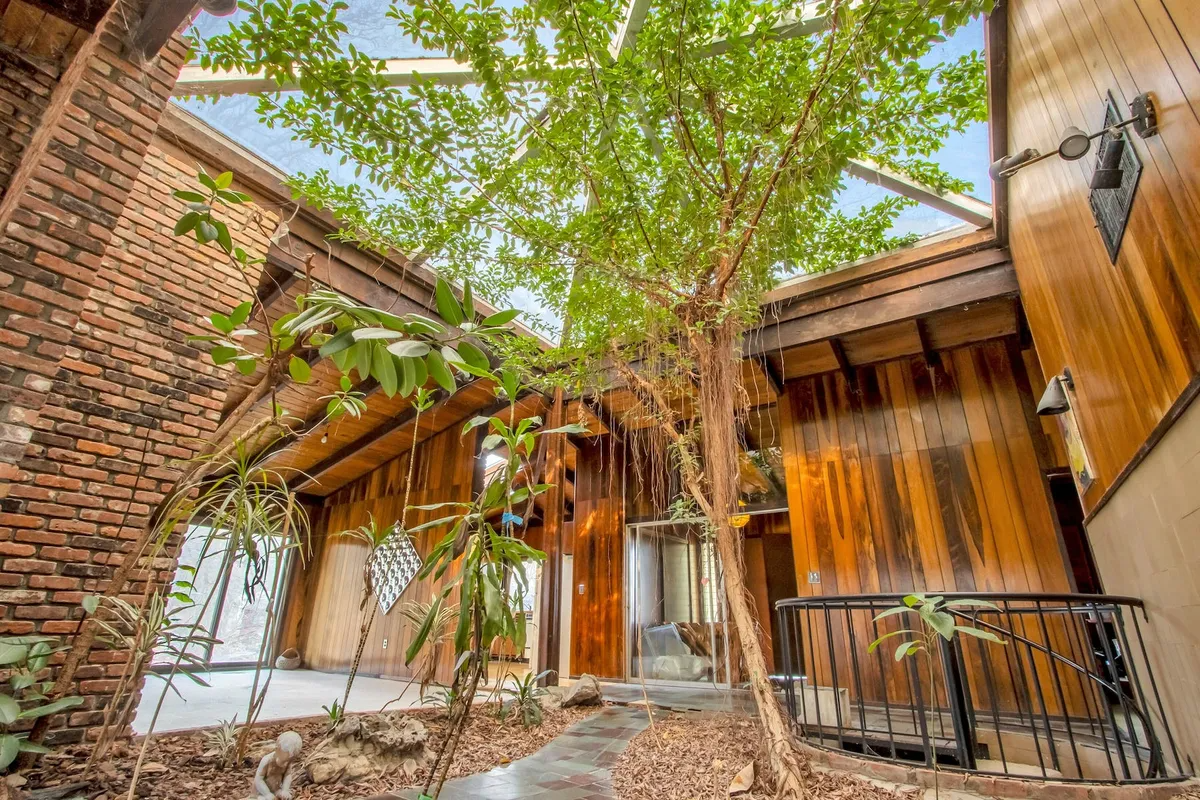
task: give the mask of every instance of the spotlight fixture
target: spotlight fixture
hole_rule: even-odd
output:
[[[1069,161],[1078,160],[1088,153],[1091,147],[1091,138],[1086,132],[1075,126],[1069,126],[1063,133],[1057,152],[1062,159]]]
[[[1062,374],[1051,378],[1037,405],[1037,414],[1043,416],[1051,416],[1066,413],[1070,407],[1066,391],[1074,389],[1074,382],[1069,368],[1064,367]]]
[[[328,435],[327,433],[323,433],[320,441],[323,445],[324,444],[328,442]]]
[[[1090,184],[1090,189],[1115,189],[1121,187],[1124,174],[1121,164],[1127,142],[1122,138],[1113,138],[1104,147],[1101,152],[1100,163],[1094,171]]]
[[[1157,115],[1153,99],[1149,93],[1142,93],[1129,106],[1131,116],[1090,134],[1075,126],[1070,126],[1063,132],[1056,150],[1045,153],[1030,148],[1002,157],[991,164],[988,172],[994,181],[1006,180],[1022,168],[1047,159],[1056,155],[1065,160],[1072,161],[1080,159],[1090,151],[1092,140],[1112,132],[1114,141],[1121,141],[1115,134],[1129,125],[1143,139],[1157,134]],[[1120,151],[1112,169],[1116,170],[1116,185],[1111,185],[1114,178],[1111,174],[1099,179],[1099,168],[1091,188],[1113,188],[1120,185]],[[1107,166],[1110,148],[1106,148],[1103,168]],[[1096,179],[1102,180],[1103,186],[1096,186]]]

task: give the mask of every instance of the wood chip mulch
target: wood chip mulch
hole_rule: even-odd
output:
[[[258,760],[248,758],[228,771],[219,769],[216,759],[203,755],[205,747],[201,731],[187,731],[156,736],[148,751],[135,795],[156,800],[242,800],[253,795],[252,786]],[[493,704],[474,707],[471,720],[458,746],[449,776],[456,777],[485,771],[532,754],[571,725],[597,711],[599,707],[547,710],[542,725],[525,730],[517,720],[498,721],[493,712]],[[87,782],[86,786],[67,796],[79,796],[94,800],[124,800],[141,742],[138,738],[129,746],[115,748],[110,757],[83,774],[89,751],[85,746],[71,746],[46,756],[31,770],[24,773],[26,790]],[[368,797],[424,783],[424,773],[411,780],[379,778],[350,785],[304,785],[303,777],[293,784],[294,800],[324,800]],[[294,730],[304,738],[306,753],[326,736],[327,722],[323,716],[256,726],[252,742],[271,741],[285,730]],[[406,713],[421,720],[428,727],[431,748],[435,753],[445,734],[446,723],[444,711],[433,709],[414,709]]]
[[[762,735],[755,721],[749,717],[726,713],[690,712],[673,714],[656,722],[631,741],[614,768],[612,782],[620,800],[728,800],[731,780],[752,760],[756,763],[756,780],[750,792],[738,795],[739,800],[768,800],[774,795],[762,780]],[[893,792],[861,779],[836,773],[812,772],[808,778],[809,796],[830,800],[913,800],[910,793]]]

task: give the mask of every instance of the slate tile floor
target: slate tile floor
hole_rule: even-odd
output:
[[[448,781],[440,795],[441,800],[522,800],[529,797],[538,800],[614,800],[615,796],[611,784],[611,769],[630,740],[649,725],[645,708],[610,706],[573,725],[534,754],[488,772],[464,777]],[[384,796],[375,800],[415,800],[419,792],[407,790],[403,793]]]

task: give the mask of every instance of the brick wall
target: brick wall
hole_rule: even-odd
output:
[[[171,461],[192,455],[186,439],[215,429],[224,397],[225,380],[185,339],[199,330],[198,319],[216,310],[226,311],[249,294],[240,275],[211,260],[217,251],[178,240],[170,233],[183,205],[169,196],[172,189],[194,184],[195,165],[154,140],[158,122],[186,54],[180,39],[171,41],[155,61],[138,66],[122,58],[124,26],[136,23],[140,1],[120,0],[54,89],[0,66],[0,111],[15,146],[0,156],[0,170],[14,189],[0,206],[3,235],[0,239],[0,633],[69,635],[77,629],[83,594],[97,591],[175,475]],[[97,720],[127,655],[97,650],[77,674],[86,704],[56,723],[49,741],[78,741]],[[265,254],[266,237],[248,222],[249,209],[230,228],[250,228],[243,245]],[[6,89],[25,88],[27,107],[17,114],[5,114]],[[153,566],[166,572],[172,565],[166,560]],[[37,103],[44,100],[37,129]]]
[[[6,49],[0,49],[0,197],[4,193],[21,156],[28,145],[45,109],[49,103],[51,92],[58,79],[58,72],[36,63]]]

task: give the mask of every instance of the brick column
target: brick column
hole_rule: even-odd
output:
[[[85,319],[98,306],[92,295],[106,266],[120,283],[119,263],[106,258],[187,51],[176,36],[151,63],[133,64],[122,55],[128,26],[136,26],[143,2],[118,0],[61,78],[19,159],[0,209],[0,453],[0,633],[64,635],[74,632],[83,593],[99,588],[125,532],[140,524],[154,492],[138,497],[139,452],[167,434],[145,408],[166,408],[177,390],[154,385],[157,375],[130,376],[124,385],[104,376],[105,367],[125,361],[119,346],[100,359],[92,343],[103,333]],[[128,296],[129,318],[145,329],[165,323],[151,296]],[[104,662],[80,668],[80,688],[85,694],[109,691]],[[90,724],[101,701],[93,697],[72,719],[73,726]],[[84,729],[58,730],[52,740],[79,740]],[[121,653],[95,653],[97,662],[124,660]],[[129,388],[142,393],[140,401],[128,397]]]

